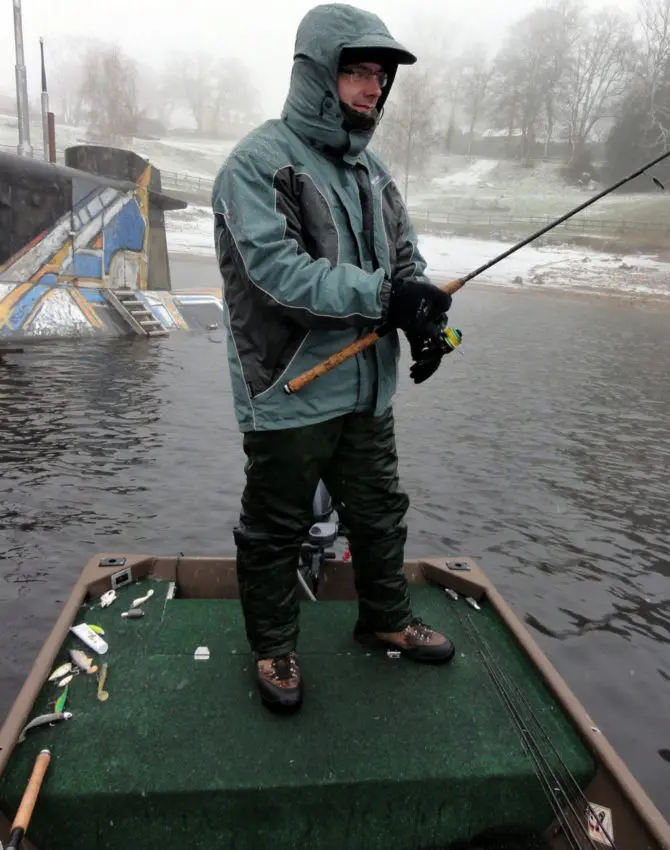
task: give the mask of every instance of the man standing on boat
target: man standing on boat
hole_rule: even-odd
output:
[[[232,389],[247,462],[241,514],[235,536],[240,597],[262,700],[270,708],[297,709],[302,702],[302,683],[297,652],[299,608],[297,578],[299,548],[312,522],[312,502],[319,480],[324,481],[348,534],[360,608],[353,635],[362,642],[395,648],[414,662],[446,662],[454,656],[453,643],[413,615],[403,564],[408,497],[399,486],[392,400],[396,387],[400,328],[416,353],[423,345],[424,355],[410,370],[417,384],[432,375],[440,364],[441,351],[429,348],[437,322],[451,306],[451,297],[430,283],[402,197],[385,166],[368,148],[399,66],[413,64],[417,58],[393,39],[383,22],[375,15],[347,4],[315,6],[302,20],[297,31],[290,87],[281,118],[263,123],[237,145],[218,174],[212,194],[217,255],[223,281]],[[394,328],[378,342],[291,396],[284,391],[285,383],[384,322]]]

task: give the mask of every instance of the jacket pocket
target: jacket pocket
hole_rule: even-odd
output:
[[[255,398],[271,390],[278,382],[309,333],[296,328],[288,328],[282,324],[277,323],[273,325],[259,328],[260,333],[264,333],[263,347],[264,355],[258,362],[258,373],[256,379],[248,384],[252,397]]]

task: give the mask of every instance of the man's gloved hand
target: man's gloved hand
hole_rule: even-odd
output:
[[[406,334],[408,340],[413,361],[409,371],[410,376],[416,385],[425,381],[435,373],[439,367],[445,353],[440,342],[440,331],[437,320],[427,324],[422,332]],[[446,313],[442,318],[446,321]]]
[[[396,280],[391,283],[388,314],[386,321],[394,327],[402,329],[407,334],[420,334],[426,327],[431,320],[435,321],[441,314],[445,313],[450,309],[452,302],[452,296],[444,292],[438,287],[429,283]]]

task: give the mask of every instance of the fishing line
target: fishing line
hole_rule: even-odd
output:
[[[582,840],[576,834],[565,810],[566,806],[591,849],[597,847],[565,787],[565,777],[561,779],[548,761],[530,727],[529,720],[533,722],[550,745],[561,767],[585,804],[585,811],[590,813],[599,824],[597,814],[586,799],[577,781],[539,721],[534,710],[520,689],[512,682],[504,672],[495,668],[495,659],[487,642],[469,615],[462,617],[457,607],[457,616],[468,632],[473,643],[482,660],[499,697],[508,713],[530,758],[535,773],[572,850],[583,850]],[[611,848],[616,849],[616,845],[601,822],[600,827]],[[521,700],[530,717],[525,718],[518,704],[514,702],[513,696]],[[562,806],[557,792],[563,795],[564,801]]]

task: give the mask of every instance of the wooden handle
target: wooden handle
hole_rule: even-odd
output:
[[[21,829],[24,833],[27,829],[46,771],[51,759],[51,755],[49,750],[45,749],[38,753],[28,785],[25,790],[18,810],[12,824],[12,831],[16,829]]]
[[[329,371],[346,360],[356,355],[363,350],[381,339],[381,335],[373,331],[327,358],[327,359],[288,382],[284,387],[285,392],[291,394],[300,390],[315,379]]]
[[[284,391],[288,394],[298,392],[314,380],[378,341],[385,334],[373,331],[360,339],[332,355],[316,366],[306,371],[285,384]],[[446,283],[438,288],[450,295],[460,289],[465,283],[464,278]]]

